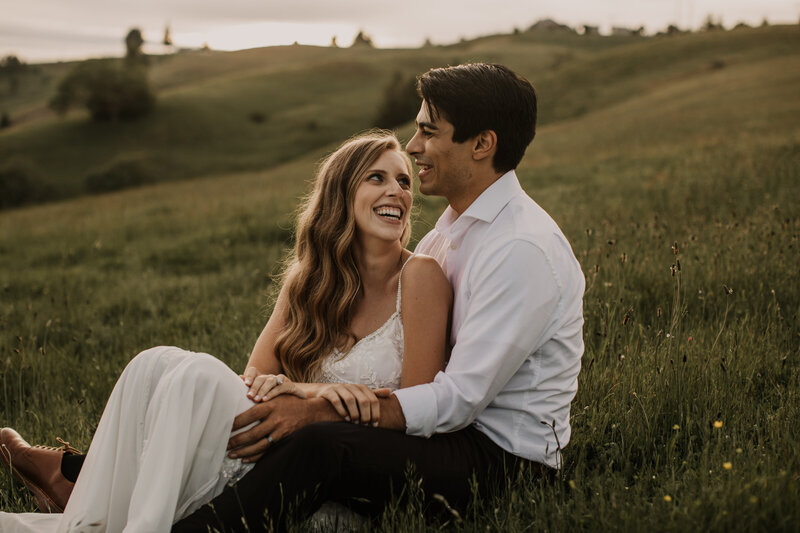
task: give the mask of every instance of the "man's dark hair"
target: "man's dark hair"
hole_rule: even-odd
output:
[[[486,130],[493,130],[497,136],[497,149],[492,164],[496,172],[505,172],[516,168],[535,134],[537,107],[535,90],[528,81],[503,65],[476,63],[432,69],[418,77],[417,90],[424,101],[430,116],[435,121],[439,115],[454,125],[452,142],[461,143]]]

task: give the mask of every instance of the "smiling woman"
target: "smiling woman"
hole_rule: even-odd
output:
[[[59,502],[46,510],[64,510],[64,514],[0,514],[0,529],[5,533],[60,531],[168,531],[175,520],[187,516],[223,491],[228,482],[238,484],[222,496],[235,499],[212,510],[229,514],[228,524],[242,523],[241,495],[259,499],[263,490],[237,485],[249,479],[261,486],[261,479],[244,476],[259,458],[277,442],[316,422],[347,422],[374,426],[399,423],[396,415],[382,413],[379,400],[399,388],[430,382],[444,366],[451,288],[436,260],[414,255],[405,248],[410,232],[411,185],[410,162],[393,133],[378,131],[353,137],[322,162],[313,190],[300,210],[296,227],[296,242],[273,313],[257,340],[242,376],[212,356],[163,346],[142,351],[127,366],[114,388],[85,459],[79,459],[77,478],[66,479],[59,451],[52,449],[49,462],[18,460],[29,456],[31,447],[10,427],[0,432],[0,460],[47,503],[53,487],[49,480],[59,480]],[[252,507],[246,517],[253,529],[263,521],[263,509]],[[323,451],[326,442],[314,441]]]
[[[400,152],[395,150],[388,150],[381,155],[367,171],[363,180],[356,191],[354,201],[355,222],[359,233],[359,245],[363,248],[367,239],[374,239],[398,242],[407,231],[409,219],[408,215],[412,204],[411,175],[409,159]]]

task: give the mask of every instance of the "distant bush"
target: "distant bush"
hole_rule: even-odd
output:
[[[17,94],[19,87],[20,76],[30,68],[15,55],[9,55],[0,59],[0,78],[7,78],[9,93],[13,95]]]
[[[129,66],[125,68],[107,60],[93,60],[80,63],[59,83],[56,94],[49,104],[52,109],[63,114],[72,106],[85,106],[94,120],[125,120],[145,115],[153,108],[156,98],[150,88],[145,68],[137,66]]]
[[[49,198],[49,191],[42,183],[38,172],[30,163],[22,161],[11,161],[0,167],[0,209],[5,209],[43,201]]]
[[[268,117],[264,112],[258,111],[253,111],[248,114],[248,119],[252,122],[256,124],[262,124],[267,121]]]
[[[86,190],[91,193],[103,193],[141,186],[156,181],[155,173],[151,165],[140,159],[127,157],[116,159],[102,169],[87,175],[85,182]]]
[[[391,81],[385,88],[383,99],[374,122],[375,127],[389,129],[410,121],[416,116],[420,105],[420,98],[416,91],[416,76],[405,77],[401,71],[395,71]]]

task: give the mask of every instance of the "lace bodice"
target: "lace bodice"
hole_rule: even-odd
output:
[[[373,332],[361,339],[346,353],[336,350],[322,363],[320,381],[326,383],[357,383],[366,385],[372,388],[388,388],[395,390],[400,387],[403,355],[403,327],[401,313],[401,299],[402,281],[398,278],[398,284],[395,311],[383,325]],[[413,254],[402,266],[399,278],[402,278],[402,272]]]

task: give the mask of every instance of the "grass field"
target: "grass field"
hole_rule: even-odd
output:
[[[424,514],[417,500],[389,509],[374,530],[413,531],[454,527],[473,531],[671,530],[800,531],[800,92],[800,29],[790,26],[658,38],[586,40],[529,36],[496,36],[450,47],[419,50],[367,51],[290,48],[232,53],[228,62],[205,64],[200,57],[174,58],[174,67],[154,66],[153,75],[163,89],[155,116],[129,125],[89,125],[78,113],[62,121],[44,118],[0,134],[0,154],[32,159],[45,168],[63,167],[64,190],[78,195],[82,169],[100,157],[120,157],[112,148],[162,154],[184,179],[102,196],[90,196],[0,213],[0,423],[16,427],[33,442],[52,443],[58,435],[85,449],[116,377],[133,354],[152,345],[171,344],[215,354],[236,369],[241,368],[270,310],[271,275],[291,242],[292,212],[320,157],[346,136],[366,126],[393,69],[413,70],[468,59],[504,61],[530,78],[539,89],[543,123],[518,172],[525,189],[560,223],[583,267],[588,284],[584,301],[586,349],[561,476],[554,484],[512,474],[507,491],[495,500],[479,502],[461,517]],[[227,103],[238,117],[268,94],[276,131],[256,133],[214,109]],[[33,510],[33,504],[4,471],[0,476],[0,510]],[[442,199],[418,197],[414,242],[432,225],[444,205]],[[198,122],[168,146],[158,132],[193,113]],[[219,136],[190,137],[202,124],[219,127]],[[286,139],[277,139],[281,124],[293,126]],[[311,117],[319,122],[317,130],[301,130]],[[350,74],[327,83],[346,64]],[[257,54],[275,54],[266,68]],[[292,91],[281,90],[292,79]]]

